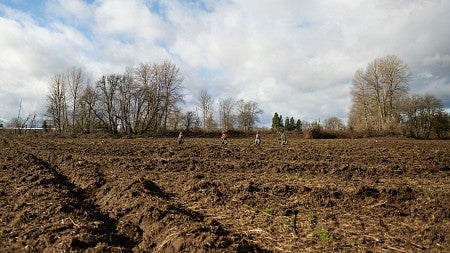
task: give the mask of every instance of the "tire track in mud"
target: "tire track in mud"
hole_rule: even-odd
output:
[[[27,175],[21,178],[22,187],[21,194],[28,194],[30,197],[43,195],[37,191],[43,191],[50,193],[50,197],[35,198],[34,203],[32,199],[28,198],[27,202],[20,204],[25,207],[20,211],[25,215],[19,216],[19,220],[25,218],[24,222],[34,219],[45,223],[45,215],[40,217],[39,213],[34,212],[29,209],[47,209],[52,211],[54,216],[60,216],[61,222],[65,226],[59,226],[53,221],[48,221],[46,226],[39,228],[33,227],[30,232],[38,232],[52,239],[46,239],[46,248],[53,250],[57,249],[65,251],[74,251],[92,249],[99,251],[122,252],[127,252],[137,244],[134,240],[117,232],[117,221],[102,213],[98,205],[92,201],[92,197],[89,192],[89,188],[77,185],[67,176],[63,172],[57,165],[53,165],[44,159],[36,155],[29,151],[28,147],[10,143],[8,148],[13,150],[15,158],[23,160],[24,170],[27,170]],[[26,238],[22,243],[26,249],[34,249],[26,243]],[[44,237],[41,235],[33,235],[32,233],[25,237]],[[103,182],[97,179],[93,184],[97,186]],[[52,242],[56,244],[51,245]]]

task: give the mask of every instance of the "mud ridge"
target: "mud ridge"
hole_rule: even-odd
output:
[[[116,221],[101,213],[97,205],[91,201],[86,191],[71,183],[68,178],[59,172],[57,167],[52,165],[33,154],[22,151],[14,151],[16,159],[23,159],[22,167],[13,169],[28,171],[21,177],[16,180],[22,185],[17,193],[22,200],[14,207],[18,214],[11,222],[13,226],[21,228],[27,223],[31,228],[24,238],[18,240],[10,249],[20,249],[21,245],[26,249],[31,249],[38,247],[73,251],[84,250],[90,248],[95,248],[99,250],[106,250],[121,249],[126,251],[136,245],[133,240],[116,232],[117,221]],[[47,226],[58,221],[61,220],[59,225],[54,224],[52,230],[60,231],[60,235],[56,238],[51,236],[47,239],[44,231]],[[44,217],[47,213],[52,216],[47,224],[33,224],[33,219],[43,215],[35,209],[43,210]],[[37,244],[29,243],[27,241],[34,238],[41,238]],[[56,193],[57,197],[49,198],[45,195],[49,192]],[[54,216],[59,219],[53,220]],[[43,243],[46,245],[37,246]]]
[[[448,229],[450,222],[450,142],[382,139],[338,140],[315,140],[291,139],[288,145],[281,147],[277,141],[264,136],[261,149],[250,145],[252,140],[233,139],[224,147],[218,138],[187,139],[183,146],[168,138],[104,139],[64,138],[5,138],[0,146],[0,247],[8,252],[205,252],[446,252],[450,245],[450,234]]]

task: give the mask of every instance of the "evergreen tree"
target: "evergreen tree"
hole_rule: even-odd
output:
[[[273,117],[272,119],[272,123],[271,130],[274,131],[277,129],[278,123],[278,118],[279,120],[278,114],[279,113],[275,112]]]
[[[290,118],[289,126],[290,130],[295,130],[296,126],[295,121],[293,117]]]
[[[291,130],[290,126],[290,122],[289,117],[286,117],[285,122],[285,123],[284,127],[285,131],[290,131]]]
[[[298,119],[295,127],[296,130],[301,132],[302,130],[302,124],[300,119]]]
[[[275,112],[273,117],[272,120],[272,129],[270,130],[275,131],[276,131],[280,129],[281,128],[283,128],[282,120],[282,116],[280,114],[279,116],[277,112]]]

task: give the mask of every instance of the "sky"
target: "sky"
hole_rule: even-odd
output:
[[[431,94],[439,98],[446,108],[450,108],[450,1],[446,0],[296,0],[112,0],[0,0],[0,123],[5,123],[18,115],[20,107],[22,117],[32,114],[42,117],[45,113],[46,99],[52,77],[73,67],[81,68],[92,84],[103,75],[124,73],[126,68],[143,63],[157,63],[168,60],[177,65],[184,79],[183,84],[184,103],[180,105],[184,112],[195,109],[200,90],[205,89],[214,97],[217,113],[219,99],[229,97],[257,102],[262,111],[259,126],[270,126],[274,113],[311,122],[339,116],[345,123],[351,104],[351,84],[355,72],[374,60],[389,55],[396,55],[408,65],[411,76],[409,94]]]

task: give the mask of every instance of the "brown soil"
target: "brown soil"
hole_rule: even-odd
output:
[[[412,252],[449,252],[450,246],[450,141],[422,141],[398,139],[318,140],[291,139],[288,146],[280,146],[278,140],[265,140],[261,148],[253,146],[251,139],[231,139],[228,145],[221,146],[219,138],[189,139],[181,146],[173,139],[88,139],[0,138],[0,248],[5,252],[58,252],[62,251],[89,252],[333,252],[337,251]]]

